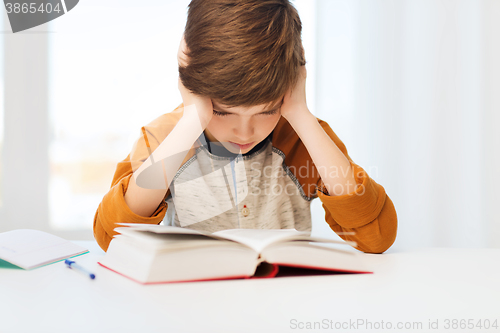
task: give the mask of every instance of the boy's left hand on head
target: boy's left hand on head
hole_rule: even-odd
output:
[[[283,103],[281,107],[281,115],[288,120],[294,116],[298,114],[309,112],[306,101],[306,83],[307,71],[305,66],[301,66],[300,69],[299,79],[298,80],[294,87],[289,90],[285,95],[283,99]]]

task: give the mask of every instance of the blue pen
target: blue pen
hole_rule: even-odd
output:
[[[75,261],[72,261],[68,259],[66,259],[65,262],[68,268],[74,269],[90,277],[90,279],[95,279],[95,274],[92,273],[88,271],[84,268],[77,264],[76,263]]]

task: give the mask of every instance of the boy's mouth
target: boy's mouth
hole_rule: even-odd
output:
[[[245,150],[251,147],[254,143],[254,142],[249,143],[245,144],[240,144],[233,142],[229,142],[236,147],[241,150]]]

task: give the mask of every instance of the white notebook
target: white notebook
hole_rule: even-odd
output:
[[[0,259],[8,262],[24,269],[31,269],[66,259],[70,257],[82,254],[87,253],[87,249],[64,239],[42,231],[29,229],[19,229],[0,233]]]

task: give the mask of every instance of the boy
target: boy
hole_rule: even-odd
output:
[[[326,123],[314,117],[307,108],[305,90],[306,75],[304,54],[301,41],[301,21],[295,9],[288,0],[194,0],[190,2],[185,32],[179,48],[179,88],[184,103],[173,112],[161,116],[142,129],[141,135],[130,155],[118,164],[110,190],[101,201],[94,220],[94,235],[101,247],[106,251],[118,222],[166,224],[212,232],[232,228],[294,228],[298,230],[311,230],[310,201],[318,196],[323,203],[326,223],[344,239],[356,241],[359,251],[381,253],[391,246],[396,237],[397,221],[394,206],[382,187],[374,182],[362,169],[351,161],[343,144]]]

